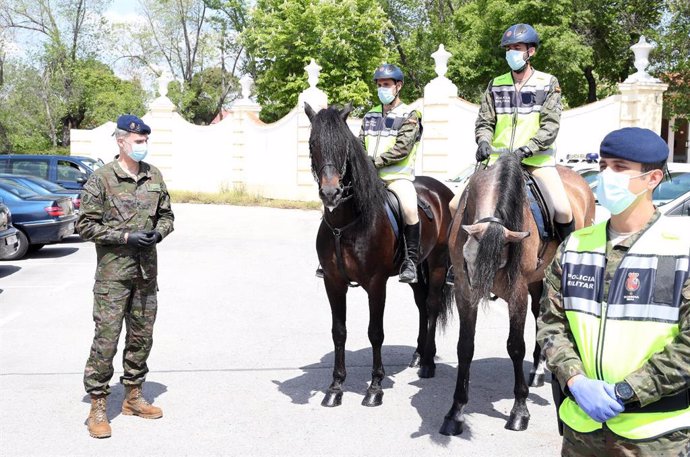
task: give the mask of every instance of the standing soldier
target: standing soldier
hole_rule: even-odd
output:
[[[599,202],[612,213],[610,220],[574,232],[562,244],[546,273],[537,338],[544,351],[549,369],[553,372],[566,396],[559,408],[558,415],[563,424],[562,456],[689,456],[690,451],[690,280],[688,275],[690,252],[690,217],[663,217],[653,204],[652,193],[663,178],[668,151],[666,143],[650,129],[624,128],[607,134],[602,143],[597,193]]]
[[[114,135],[119,148],[119,155],[115,160],[95,171],[84,186],[81,211],[77,224],[78,231],[82,238],[96,243],[97,267],[95,276],[93,317],[95,322],[95,334],[84,374],[84,386],[91,399],[91,408],[87,423],[90,436],[97,438],[111,437],[111,430],[106,414],[106,398],[109,393],[109,382],[113,374],[113,360],[124,320],[127,329],[123,357],[124,373],[120,380],[125,387],[125,397],[121,413],[153,419],[162,417],[161,409],[150,405],[142,395],[142,385],[148,370],[146,362],[152,346],[152,337],[157,308],[157,259],[156,244],[173,231],[174,216],[170,204],[170,198],[161,174],[158,169],[143,161],[147,154],[148,136],[152,130],[134,115],[123,115],[118,118]]]

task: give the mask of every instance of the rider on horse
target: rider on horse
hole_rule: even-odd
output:
[[[560,86],[556,78],[549,74],[535,70],[529,62],[537,50],[540,40],[536,31],[529,24],[515,24],[504,32],[500,46],[506,50],[506,59],[512,71],[492,79],[484,94],[476,123],[475,134],[478,146],[476,157],[478,163],[490,158],[492,163],[503,152],[515,152],[523,157],[522,164],[530,169],[553,213],[556,236],[563,241],[574,229],[573,216],[565,189],[556,168],[554,143],[560,126],[561,106]],[[455,213],[462,191],[458,193],[451,203],[451,211]]]
[[[399,67],[389,64],[383,64],[375,70],[374,77],[378,90],[378,96],[381,103],[370,110],[364,117],[359,137],[367,153],[388,189],[394,192],[399,199],[405,225],[404,236],[406,247],[406,255],[400,273],[400,282],[417,283],[417,267],[419,255],[420,226],[417,207],[417,194],[413,183],[416,153],[422,132],[421,113],[402,102],[399,97],[404,81],[404,75]]]

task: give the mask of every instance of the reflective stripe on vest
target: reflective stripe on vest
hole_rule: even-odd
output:
[[[494,151],[500,153],[517,149],[522,146],[526,146],[531,138],[535,136],[540,127],[540,114],[550,88],[552,76],[546,73],[534,71],[533,75],[527,80],[522,88],[517,93],[511,73],[507,73],[494,79],[492,83],[491,89],[496,115],[496,122],[492,144]],[[545,151],[535,151],[535,155],[522,161],[525,165],[534,166],[555,166],[555,150],[551,148]]]
[[[376,106],[364,116],[363,123],[365,149],[370,157],[375,158],[379,155],[392,149],[396,142],[398,133],[403,124],[414,111],[421,123],[421,112],[412,110],[407,104],[402,103],[387,113],[386,118],[383,117],[381,105]],[[414,170],[416,153],[420,142],[416,142],[409,155],[400,161],[382,168],[378,169],[379,177],[386,181],[401,179],[414,180]]]
[[[567,241],[562,258],[563,273],[561,285],[564,309],[587,377],[617,383],[639,368],[654,354],[663,350],[679,333],[679,309],[682,299],[682,287],[688,276],[690,245],[687,234],[690,229],[690,218],[661,216],[631,247],[619,265],[610,284],[608,295],[604,301],[603,292],[606,257],[606,222],[574,232]],[[687,428],[690,423],[690,407],[684,410],[656,413],[623,413],[606,422],[608,428],[617,434],[629,439],[650,439],[678,429]],[[567,398],[559,409],[559,416],[569,427],[584,434],[599,429],[603,426],[589,417],[572,398]]]

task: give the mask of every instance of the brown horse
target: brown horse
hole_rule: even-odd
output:
[[[370,316],[368,334],[373,350],[372,380],[362,404],[366,406],[381,405],[383,394],[381,383],[385,375],[380,351],[384,340],[383,321],[387,279],[398,274],[402,259],[398,252],[399,244],[386,212],[386,190],[361,143],[352,133],[345,122],[351,107],[340,110],[330,107],[317,113],[306,103],[305,111],[312,124],[309,143],[312,169],[324,207],[324,215],[316,240],[317,253],[324,272],[324,282],[331,309],[335,361],[332,382],[322,402],[323,406],[339,406],[342,398],[342,385],[345,379],[346,295],[351,282],[357,282],[368,294]],[[435,335],[437,321],[443,324],[446,314],[452,310],[452,289],[443,283],[449,262],[446,233],[452,219],[448,206],[453,195],[451,191],[441,183],[428,177],[418,177],[414,182],[418,195],[428,206],[431,214],[421,211],[419,217],[422,225],[417,283],[411,284],[419,311],[419,331],[416,349],[410,366],[419,366],[420,377],[434,377]]]
[[[502,155],[494,165],[473,175],[461,198],[458,212],[451,227],[449,242],[452,263],[456,272],[455,293],[461,323],[458,346],[458,372],[453,404],[445,418],[440,434],[455,435],[462,433],[464,422],[464,409],[468,401],[470,366],[473,357],[476,320],[479,303],[488,299],[491,292],[507,301],[510,322],[507,349],[514,368],[514,389],[515,401],[505,428],[512,430],[526,430],[530,418],[526,403],[528,388],[523,372],[523,361],[525,354],[524,329],[529,294],[533,316],[538,317],[544,271],[555,254],[559,242],[553,240],[543,245],[528,204],[520,159],[516,154],[508,153]],[[588,185],[578,174],[567,168],[558,166],[558,170],[566,189],[575,220],[576,229],[592,224],[595,208],[594,197]],[[543,364],[540,348],[536,344],[531,379],[532,385],[543,385]]]

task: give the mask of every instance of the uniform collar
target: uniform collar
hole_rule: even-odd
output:
[[[661,217],[661,214],[657,207],[652,216],[647,223],[642,229],[628,237],[619,243],[614,246],[619,246],[628,250],[649,228],[653,224]],[[608,228],[610,223],[610,219],[607,223],[607,237],[608,238]],[[611,242],[607,239],[607,240],[607,244]]]
[[[136,177],[138,181],[145,177],[151,177],[150,168],[147,162],[140,162],[139,171]],[[118,160],[114,160],[115,164],[113,168],[115,173],[119,178],[126,179],[132,179],[132,176],[123,169]]]

